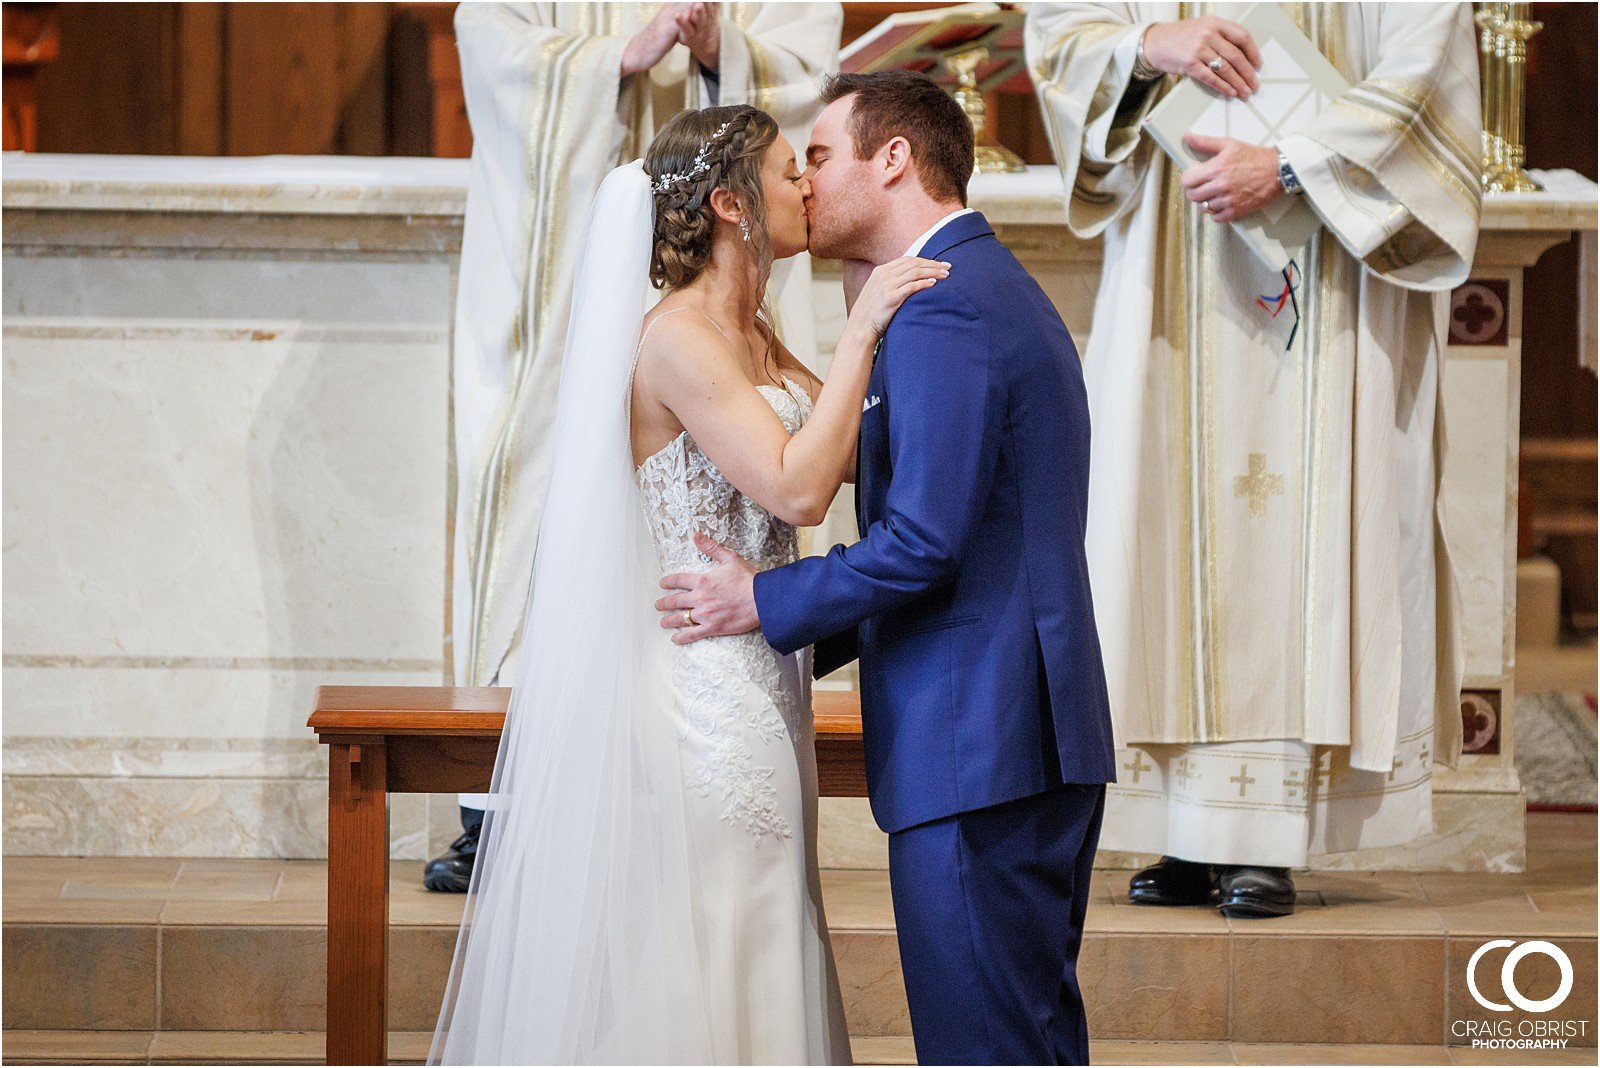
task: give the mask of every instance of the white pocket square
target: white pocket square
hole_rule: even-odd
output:
[[[880,403],[881,399],[878,395],[872,395],[864,400],[862,412],[864,413]]]

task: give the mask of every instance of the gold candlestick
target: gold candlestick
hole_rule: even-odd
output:
[[[976,70],[989,56],[987,49],[979,47],[947,57],[944,61],[946,66],[957,78],[957,85],[952,95],[968,117],[975,134],[975,170],[979,173],[1021,172],[1027,169],[1020,157],[997,142],[988,128],[985,101],[977,85]]]
[[[1482,78],[1483,149],[1482,184],[1486,193],[1534,191],[1544,187],[1525,170],[1526,151],[1524,143],[1527,42],[1543,25],[1528,18],[1528,3],[1479,3],[1474,19],[1480,30],[1480,55]]]

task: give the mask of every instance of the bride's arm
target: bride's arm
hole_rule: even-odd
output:
[[[706,321],[695,315],[673,317],[652,332],[640,357],[640,371],[650,376],[653,394],[672,412],[705,454],[734,486],[786,523],[810,526],[820,524],[845,477],[852,472],[861,411],[877,339],[904,298],[931,285],[948,270],[933,261],[906,258],[879,268],[875,291],[866,295],[845,327],[827,381],[819,388],[810,418],[798,432],[791,436],[767,401],[750,382],[733,347]]]
[[[771,339],[777,350],[777,364],[781,371],[792,372],[793,377],[797,378],[814,403],[818,399],[824,382],[792,353],[776,335],[771,335]],[[856,466],[856,449],[852,448],[851,454],[846,463],[843,481],[847,483],[853,483]]]

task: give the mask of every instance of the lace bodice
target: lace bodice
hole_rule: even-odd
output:
[[[693,545],[693,533],[701,531],[744,557],[760,571],[792,562],[799,557],[797,528],[781,520],[732,485],[685,431],[639,466],[636,473],[657,554],[664,573],[709,570],[712,562]],[[812,412],[809,394],[786,377],[786,388],[769,385],[755,386],[771,404],[791,436],[798,431]]]

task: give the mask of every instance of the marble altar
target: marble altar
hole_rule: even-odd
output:
[[[162,158],[7,154],[0,158],[4,213],[4,829],[10,854],[319,857],[326,852],[325,756],[303,726],[317,684],[437,684],[443,678],[452,460],[449,448],[450,323],[466,161],[336,157]],[[1596,227],[1596,185],[1571,172],[1541,172],[1547,191],[1490,198],[1473,278],[1458,291],[1446,370],[1447,510],[1466,610],[1467,702],[1479,743],[1456,770],[1436,774],[1436,836],[1410,848],[1321,859],[1318,866],[1519,871],[1523,863],[1522,797],[1513,764],[1515,514],[1522,270],[1549,246]],[[1035,166],[1023,174],[976,177],[971,198],[1040,280],[1076,335],[1088,334],[1100,249],[1066,232],[1056,168]],[[861,801],[826,799],[822,847],[829,867],[881,867],[885,848]],[[420,860],[456,835],[454,798],[395,797],[391,855]],[[844,322],[835,265],[816,269],[818,339],[831,344]],[[806,539],[819,550],[854,527],[844,494],[824,527]]]

